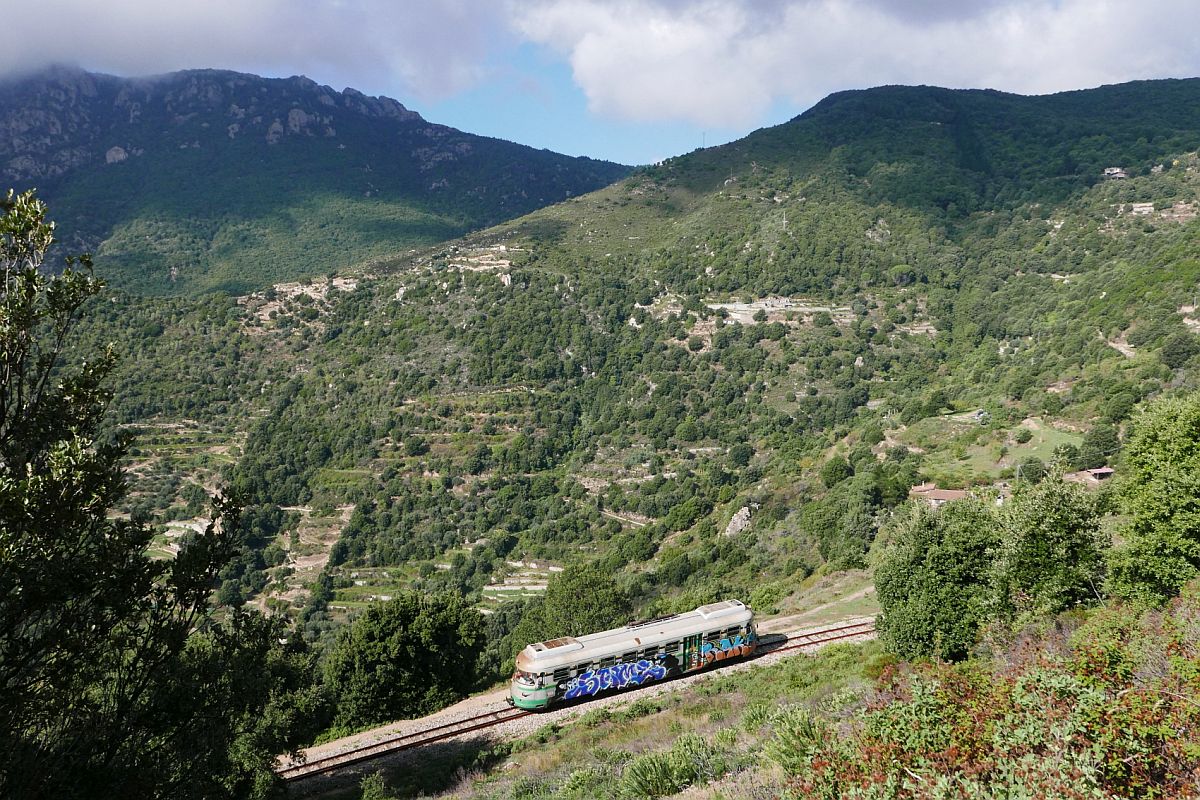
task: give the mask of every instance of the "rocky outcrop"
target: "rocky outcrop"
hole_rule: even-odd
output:
[[[273,145],[290,136],[336,138],[339,118],[366,118],[404,124],[424,124],[420,116],[389,97],[371,97],[350,88],[339,92],[303,77],[272,79],[219,70],[188,71],[150,78],[126,79],[89,73],[72,67],[54,67],[35,74],[0,82],[0,183],[23,184],[58,177],[89,163],[118,164],[135,152],[126,142],[144,142],[144,148],[160,144],[179,149],[203,147],[215,137],[227,142],[247,135]]]
[[[752,512],[750,506],[744,506],[733,515],[722,534],[726,537],[730,537],[735,536],[750,526]]]
[[[320,85],[306,78],[268,79],[226,71],[204,70],[137,79],[90,74],[77,69],[59,68],[0,81],[0,190],[36,188],[76,239],[68,252],[94,251],[98,270],[140,290],[175,293],[203,286],[242,292],[264,281],[323,272],[376,254],[384,241],[396,248],[429,243],[524,214],[548,204],[604,186],[628,173],[620,165],[561,155],[429,123],[394,100]],[[379,215],[379,201],[419,210],[420,224],[401,214]],[[257,235],[250,236],[242,214],[254,217]],[[360,218],[355,207],[365,202],[372,208]],[[324,236],[324,230],[344,229],[345,236]],[[375,222],[346,228],[347,219]],[[297,241],[295,253],[279,243]]]

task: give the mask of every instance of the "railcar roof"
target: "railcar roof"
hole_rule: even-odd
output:
[[[716,629],[744,625],[753,619],[753,611],[738,600],[727,600],[702,606],[692,611],[638,623],[611,630],[575,637],[563,637],[529,645],[518,654],[516,665],[519,670],[536,673],[548,672],[561,667],[637,650]]]

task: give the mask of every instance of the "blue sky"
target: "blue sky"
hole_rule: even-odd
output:
[[[641,164],[738,138],[757,128],[786,121],[833,91],[889,84],[926,84],[1038,94],[1138,79],[1200,76],[1200,4],[1193,0],[802,0],[171,0],[38,0],[0,0],[6,42],[0,50],[0,78],[58,62],[128,77],[192,68],[225,68],[276,77],[304,74],[320,83],[391,96],[435,122],[570,154]]]
[[[611,118],[589,112],[585,95],[574,82],[570,67],[545,47],[524,42],[496,60],[486,80],[465,91],[426,104],[416,100],[408,105],[430,120],[483,135],[493,136],[572,155],[603,158],[629,164],[651,163],[701,147],[724,143],[746,135],[752,128],[702,126],[686,121],[630,121]],[[766,116],[761,124],[776,124],[795,116],[801,108]]]

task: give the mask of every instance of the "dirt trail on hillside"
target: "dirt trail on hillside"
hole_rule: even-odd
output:
[[[779,633],[794,630],[803,625],[806,619],[835,606],[863,598],[875,591],[874,586],[867,586],[846,596],[840,597],[802,612],[796,614],[765,620],[756,626],[761,633]],[[838,623],[830,623],[820,627],[828,627]]]

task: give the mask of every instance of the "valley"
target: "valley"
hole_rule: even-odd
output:
[[[269,148],[263,182],[297,171],[329,178],[321,185],[298,182],[286,203],[252,191],[219,222],[195,217],[175,186],[156,208],[90,222],[98,272],[111,286],[85,304],[64,357],[77,364],[112,346],[111,395],[95,441],[129,444],[120,461],[129,490],[110,511],[111,520],[147,521],[153,564],[172,571],[216,519],[230,521],[230,555],[211,574],[212,620],[241,625],[249,608],[269,615],[280,664],[304,661],[289,685],[290,747],[429,712],[507,680],[523,645],[739,597],[781,632],[879,616],[880,640],[708,681],[619,711],[587,710],[568,729],[551,722],[514,743],[485,742],[452,752],[425,775],[392,770],[377,779],[394,793],[492,797],[757,796],[738,780],[761,766],[772,791],[834,795],[885,774],[910,797],[925,797],[925,778],[946,774],[991,792],[1017,761],[1042,787],[1061,788],[1076,767],[1116,797],[1166,785],[1191,756],[1147,729],[1110,747],[1115,760],[1158,745],[1165,767],[1149,776],[1086,760],[1128,712],[1193,732],[1188,702],[1136,706],[1159,689],[1187,699],[1196,639],[1186,625],[1200,563],[1186,553],[1160,569],[1154,535],[1188,528],[1191,491],[1189,421],[1200,380],[1197,314],[1200,178],[1200,80],[1151,82],[1037,97],[913,86],[834,94],[789,123],[632,171],[440,130],[397,106],[293,79],[264,88],[289,102],[327,105],[339,141],[363,125],[362,159],[386,151],[364,131],[382,116],[389,136],[437,140],[414,164],[372,162],[370,197],[337,182],[369,179],[311,153],[334,142],[302,117],[265,107],[236,131],[171,120],[191,159],[216,146]],[[68,231],[83,209],[99,170],[166,163],[129,141],[111,163],[71,165],[46,188]],[[213,121],[255,84],[244,76],[180,74],[165,110],[198,93]],[[995,731],[1017,718],[1036,744],[975,736],[963,708]],[[1173,642],[1186,657],[1152,670],[1134,641]],[[1063,743],[1033,713],[1043,704],[1079,735]],[[468,188],[515,179],[496,205]],[[407,194],[411,172],[450,183]],[[910,716],[941,738],[909,741]],[[237,501],[237,516],[209,504],[218,492]],[[487,169],[466,169],[476,146]]]

